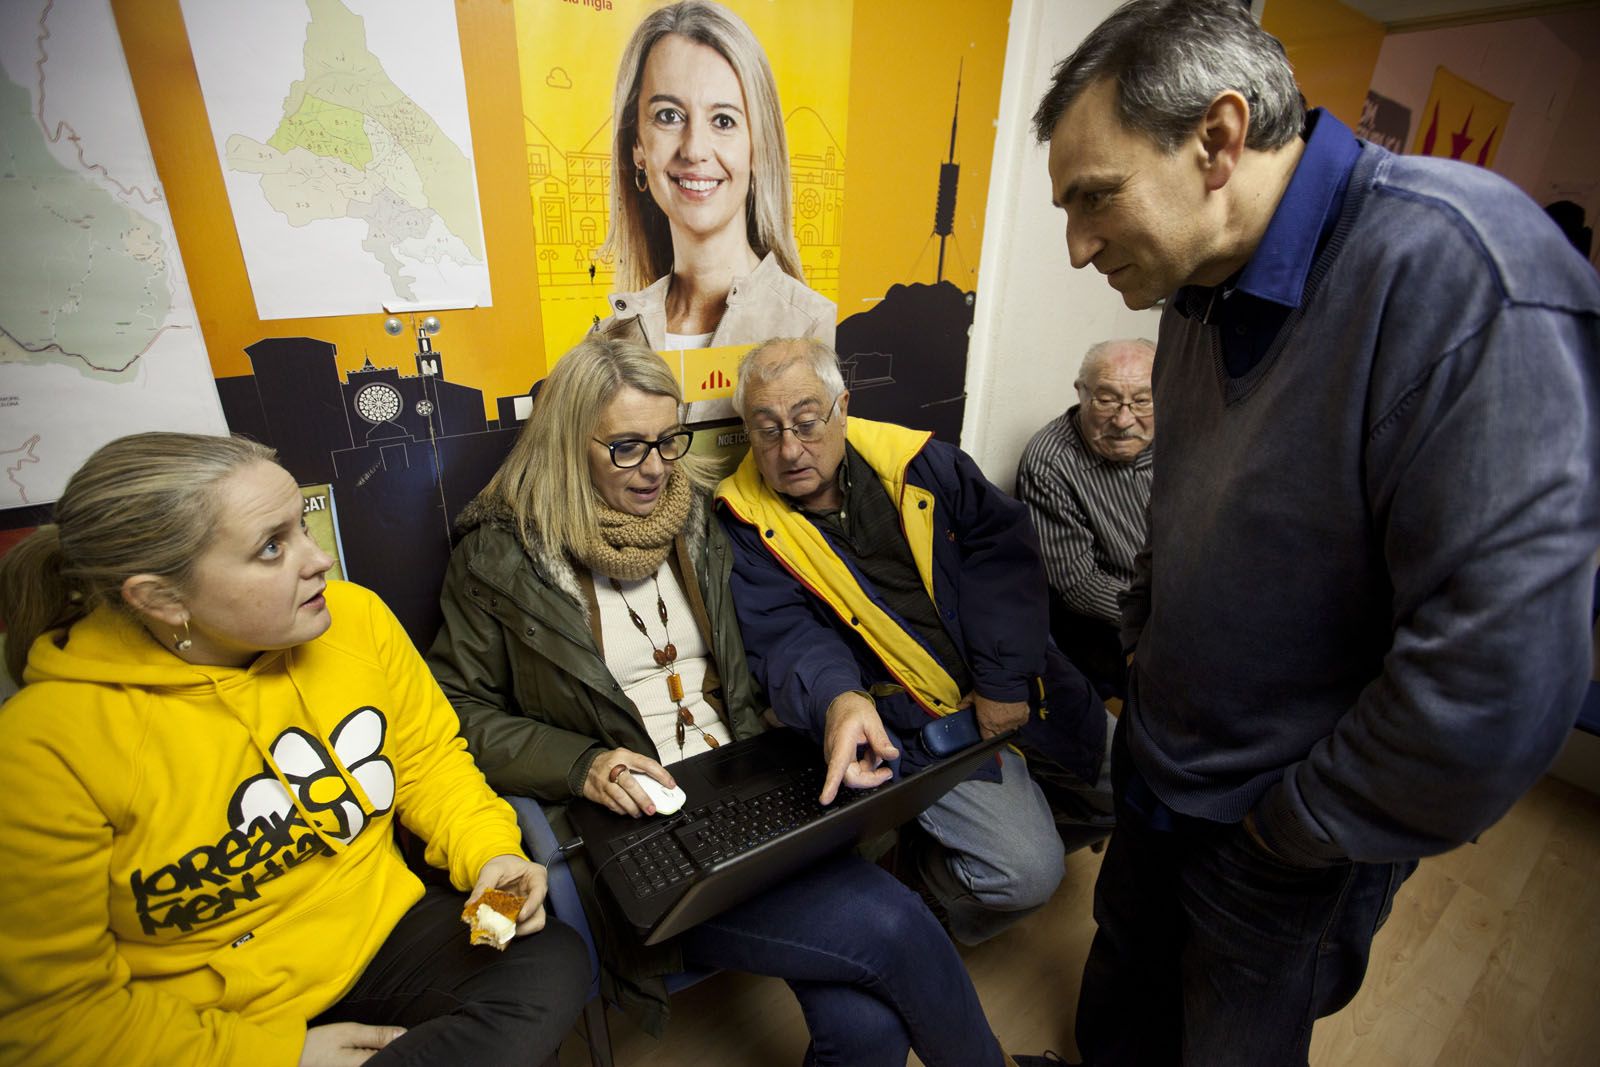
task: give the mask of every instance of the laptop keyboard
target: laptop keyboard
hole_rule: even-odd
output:
[[[645,827],[618,839],[620,869],[637,898],[643,899],[688,881],[700,870],[747,852],[767,841],[865,797],[871,791],[841,788],[833,804],[823,808],[816,799],[822,788],[823,772],[819,767],[764,792],[748,798],[725,797],[698,808],[686,810],[673,824]]]

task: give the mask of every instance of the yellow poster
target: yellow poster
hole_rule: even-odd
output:
[[[1504,135],[1512,103],[1498,98],[1440,66],[1436,70],[1432,88],[1420,120],[1414,153],[1459,160],[1490,168]]]
[[[331,580],[344,580],[343,554],[333,503],[333,486],[329,484],[301,485],[303,504],[303,518],[312,537],[323,550],[333,556],[335,561],[327,576]]]
[[[750,346],[741,345],[663,353],[678,372],[678,376],[683,388],[685,402],[691,405],[699,401],[731,398],[739,360]]]
[[[748,450],[748,435],[739,419],[731,419],[716,424],[697,426],[691,448],[692,454],[705,457],[712,461],[719,475],[731,474],[737,467]]]
[[[547,362],[552,363],[612,310],[606,298],[618,289],[613,257],[601,253],[610,227],[610,197],[613,174],[613,96],[623,51],[638,22],[661,5],[660,0],[617,0],[602,4],[547,0],[516,0],[515,7],[530,196],[532,200],[538,282]],[[850,67],[853,0],[772,3],[735,0],[727,6],[746,22],[765,52],[777,84],[787,140],[796,237],[807,286],[837,300]]]
[[[681,92],[657,82],[656,103],[636,109],[637,124],[614,130],[613,102],[620,70],[642,94],[652,62],[670,70],[663,0],[514,0],[516,46],[539,317],[546,366],[602,322],[610,335],[644,339],[680,371],[693,421],[724,419],[738,353],[683,354],[707,342],[742,349],[769,337],[802,335],[830,341],[838,351],[853,413],[932,430],[946,440],[958,440],[963,411],[966,352],[979,278],[978,259],[1008,25],[990,6],[950,0],[866,4],[850,0],[726,0],[738,31],[692,29],[694,43],[709,40],[694,71]],[[740,191],[741,219],[756,233],[764,216],[759,187],[786,189],[793,259],[773,241],[750,239],[749,249],[777,264],[754,291],[788,290],[756,314],[689,315],[675,280],[684,272],[757,278],[737,254],[700,271],[728,245],[708,237],[728,224],[720,190],[742,190],[748,168],[749,196]],[[722,121],[713,99],[749,108],[732,123],[748,126],[753,147],[763,129],[782,128],[785,156],[757,150],[716,156],[701,169],[681,153],[697,121]],[[752,95],[750,54],[770,65],[780,122],[759,119],[773,104],[762,89]],[[698,96],[712,77],[728,78],[729,96]],[[641,50],[627,54],[637,30]],[[793,281],[770,282],[777,270]]]

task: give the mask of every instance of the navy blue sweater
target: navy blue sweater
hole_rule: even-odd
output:
[[[1494,822],[1549,765],[1571,726],[1590,672],[1589,608],[1600,522],[1600,283],[1534,203],[1498,176],[1467,165],[1393,154],[1363,143],[1333,233],[1314,263],[1302,298],[1258,363],[1238,378],[1227,375],[1216,329],[1170,305],[1163,316],[1153,382],[1163,441],[1152,488],[1150,541],[1124,605],[1124,646],[1137,648],[1126,723],[1134,764],[1162,802],[1185,814],[1234,823],[1252,809],[1264,838],[1288,860],[1313,866],[1346,858],[1372,862],[1434,854],[1470,839]]]

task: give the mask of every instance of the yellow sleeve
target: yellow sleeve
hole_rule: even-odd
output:
[[[490,789],[460,734],[460,719],[438,686],[420,654],[387,607],[375,595],[371,597],[373,630],[395,694],[394,753],[398,774],[397,808],[403,824],[427,842],[426,858],[430,864],[448,871],[456,888],[470,891],[483,865],[497,854],[523,855],[520,832],[512,808]]]
[[[186,1064],[235,1067],[297,1063],[304,1041],[304,1023],[285,1019],[269,1027],[251,1023],[231,1012],[197,1010],[189,1003],[132,980],[110,928],[110,907],[106,889],[116,813],[106,810],[118,779],[126,781],[135,752],[118,750],[108,737],[85,738],[66,750],[57,736],[70,721],[71,696],[57,685],[34,701],[26,689],[0,712],[0,835],[0,900],[0,1063],[82,1067]]]

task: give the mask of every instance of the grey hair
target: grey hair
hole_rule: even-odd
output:
[[[749,388],[775,380],[797,362],[806,362],[828,394],[827,399],[830,404],[846,391],[837,352],[823,340],[809,338],[776,338],[765,341],[749,350],[739,364],[733,399],[734,410],[743,418],[747,418],[745,402]]]
[[[1147,134],[1164,151],[1171,152],[1195,131],[1212,102],[1225,91],[1238,91],[1250,107],[1246,148],[1265,151],[1288,145],[1303,129],[1305,104],[1282,44],[1258,26],[1240,0],[1131,0],[1112,12],[1054,71],[1051,84],[1032,118],[1037,141],[1048,144],[1063,115],[1083,92],[1104,79],[1116,80],[1118,116],[1126,128]]]
[[[1130,338],[1128,339],[1112,339],[1099,342],[1091,346],[1087,351],[1080,365],[1075,386],[1086,387],[1092,373],[1097,372],[1106,361],[1112,349],[1127,345],[1137,345],[1147,348],[1153,358],[1156,348],[1154,341],[1143,338]]]

